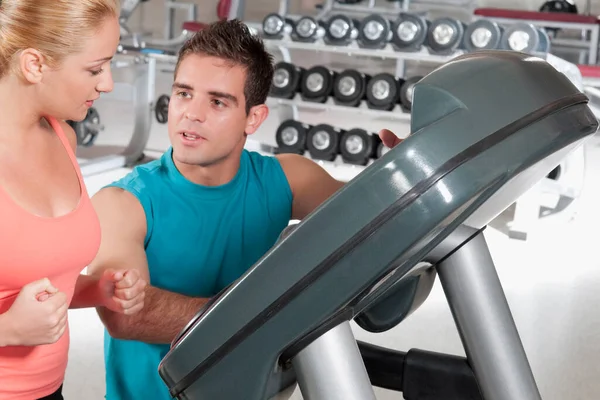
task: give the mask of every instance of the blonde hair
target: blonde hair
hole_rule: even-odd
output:
[[[120,0],[0,0],[0,78],[4,77],[14,66],[14,60],[22,50],[29,48],[36,49],[42,53],[50,66],[55,67],[67,56],[81,51],[83,47],[83,39],[93,35],[101,26],[107,17],[118,17],[120,10]]]

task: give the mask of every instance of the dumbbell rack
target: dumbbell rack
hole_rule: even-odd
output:
[[[271,52],[278,51],[283,62],[293,63],[290,51],[300,50],[341,54],[351,56],[360,56],[378,59],[396,59],[395,77],[405,77],[405,61],[411,61],[441,65],[464,53],[459,50],[449,55],[432,54],[424,48],[416,52],[406,52],[394,50],[391,44],[387,44],[383,49],[371,49],[359,47],[355,41],[347,45],[339,46],[327,44],[322,38],[310,43],[294,41],[287,36],[281,39],[273,39],[262,37],[265,45]],[[364,99],[358,107],[341,106],[336,104],[332,98],[323,103],[303,101],[297,93],[294,98],[288,99],[269,97],[269,103],[277,106],[277,110],[280,121],[291,119],[298,120],[299,109],[344,112],[361,115],[373,119],[385,121],[393,121],[410,123],[410,113],[400,111],[398,105],[393,111],[383,111],[368,108]],[[365,167],[342,163],[339,158],[334,161],[315,160],[324,167],[337,178],[347,180],[359,173]],[[253,28],[260,32],[262,29],[262,25],[247,23]],[[308,154],[304,155],[309,158]]]

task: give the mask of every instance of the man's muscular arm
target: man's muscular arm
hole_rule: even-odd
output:
[[[170,343],[209,299],[203,298],[194,298],[171,292],[151,286],[144,244],[147,226],[143,207],[135,196],[123,189],[111,187],[102,189],[91,199],[100,220],[102,236],[99,252],[88,268],[88,274],[99,277],[106,268],[133,268],[138,269],[142,277],[149,283],[146,288],[144,309],[133,316],[115,313],[103,307],[98,307],[97,311],[111,336],[118,339],[137,340],[149,343]]]

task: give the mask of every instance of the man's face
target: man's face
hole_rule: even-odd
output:
[[[242,151],[245,140],[245,132],[252,133],[252,112],[247,116],[244,92],[246,73],[242,66],[232,65],[221,59],[202,55],[192,54],[185,57],[181,62],[175,78],[169,105],[168,122],[169,137],[173,148],[173,156],[175,161],[186,164],[208,166],[219,162],[231,155],[238,156],[236,150]]]

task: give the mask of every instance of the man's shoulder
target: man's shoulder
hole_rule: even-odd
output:
[[[121,178],[106,186],[107,187],[119,187],[123,189],[143,190],[147,190],[150,188],[156,187],[156,182],[162,180],[165,172],[160,158],[141,165],[135,166],[131,171]],[[152,185],[148,185],[152,182]]]
[[[266,154],[253,150],[249,150],[245,149],[244,152],[249,163],[252,169],[253,170],[260,174],[265,173],[269,173],[274,171],[278,172],[282,170],[282,166],[279,159],[277,155],[270,154]]]

